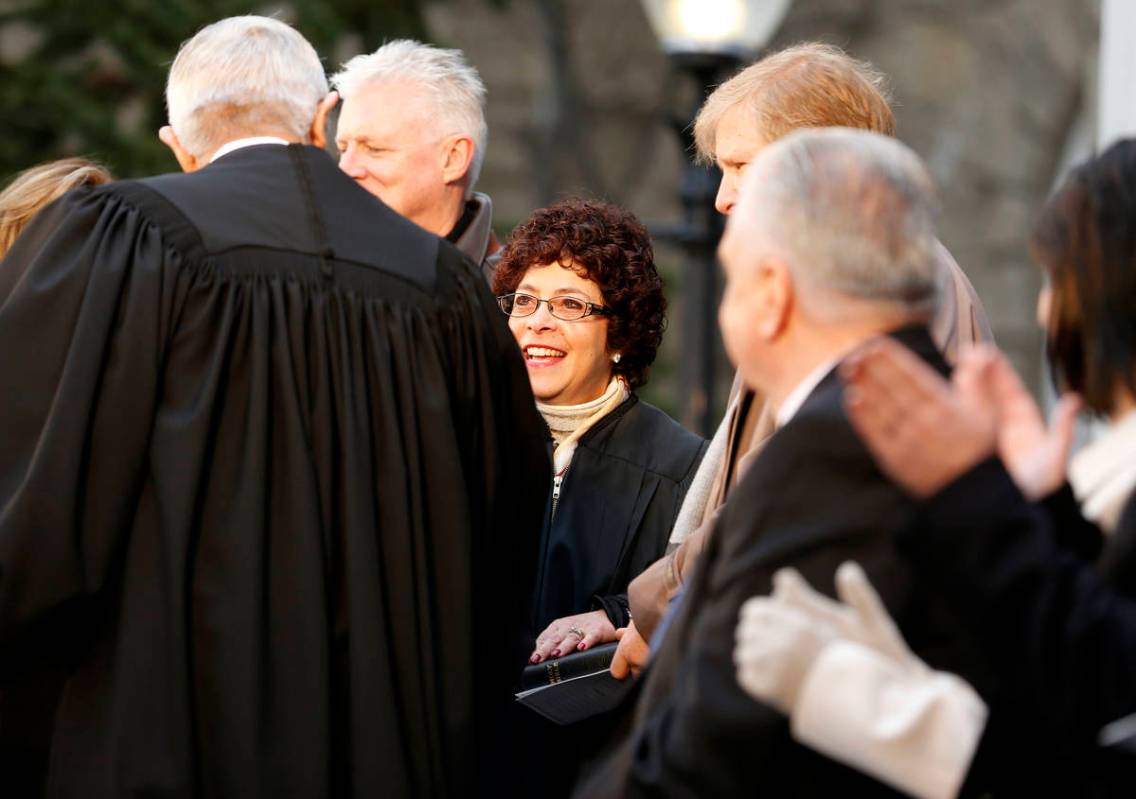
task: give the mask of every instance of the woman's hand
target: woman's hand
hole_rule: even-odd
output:
[[[536,648],[530,657],[530,664],[539,663],[550,657],[555,658],[561,657],[575,651],[583,651],[595,645],[616,640],[615,630],[605,611],[597,610],[590,612],[561,618],[552,622],[536,639]]]
[[[840,371],[846,385],[844,402],[850,421],[883,472],[918,499],[932,496],[998,450],[998,410],[990,384],[989,371],[995,367],[993,350],[979,346],[964,351],[949,383],[907,348],[886,336],[879,337],[845,359]]]
[[[1066,468],[1072,443],[1077,414],[1080,409],[1080,398],[1068,393],[1060,399],[1053,413],[1053,420],[1048,426],[1037,404],[1003,355],[999,354],[991,372],[993,395],[999,405],[998,452],[1007,470],[1026,498],[1035,501],[1059,489],[1066,478]]]

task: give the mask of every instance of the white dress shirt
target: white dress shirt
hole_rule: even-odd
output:
[[[267,136],[256,136],[243,138],[230,141],[218,148],[210,159],[210,163],[236,150],[246,147],[265,144],[288,145],[289,142],[279,137]]]
[[[846,351],[834,357],[824,361],[807,374],[785,398],[781,404],[776,416],[776,428],[781,428],[790,421],[818,385],[847,353]]]

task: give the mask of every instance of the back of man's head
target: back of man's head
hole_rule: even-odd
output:
[[[318,55],[302,35],[283,22],[270,18],[250,15],[227,18],[207,26],[182,45],[171,68],[166,89],[166,101],[170,123],[182,145],[192,155],[201,159],[229,140],[266,133],[282,134],[305,141],[319,104],[328,93],[328,82]]]
[[[843,127],[796,131],[763,150],[744,179],[740,200],[731,223],[747,226],[759,248],[764,247],[788,264],[802,302],[813,315],[844,318],[865,308],[912,320],[928,317],[936,302],[940,280],[938,260],[934,258],[938,204],[933,181],[919,157],[899,141],[876,133]]]
[[[369,84],[387,81],[413,81],[420,85],[438,138],[461,134],[470,136],[474,143],[474,156],[468,172],[468,186],[471,191],[479,175],[488,141],[488,126],[485,118],[486,88],[475,68],[469,64],[460,50],[437,48],[417,41],[402,39],[386,43],[373,53],[356,56],[345,63],[341,71],[332,76],[332,83],[346,103]],[[375,109],[375,113],[395,113],[398,109]]]
[[[767,144],[801,128],[846,127],[867,130],[890,136],[895,134],[895,120],[890,106],[884,76],[870,64],[852,58],[838,47],[817,43],[803,43],[772,54],[751,65],[721,85],[707,99],[695,120],[695,142],[699,158],[705,162],[715,161],[715,142],[719,122],[730,111],[743,103],[752,115],[754,129]]]

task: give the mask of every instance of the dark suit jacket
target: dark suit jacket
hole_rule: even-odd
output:
[[[913,515],[913,502],[879,472],[849,423],[842,408],[842,384],[834,371],[820,383],[790,422],[780,429],[731,495],[686,594],[683,608],[656,654],[644,682],[631,735],[576,795],[582,796],[726,796],[762,794],[773,796],[830,796],[834,788],[888,796],[892,791],[793,742],[783,716],[746,695],[737,684],[733,656],[739,607],[751,596],[771,593],[771,577],[780,568],[793,565],[816,588],[832,595],[834,571],[846,559],[861,563],[916,652],[936,666],[949,668],[984,686],[979,657],[960,628],[912,578],[894,551],[892,536]],[[900,331],[894,336],[940,370],[947,371],[927,332],[922,328]]]

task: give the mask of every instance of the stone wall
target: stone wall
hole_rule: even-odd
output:
[[[900,136],[927,160],[941,187],[944,206],[941,237],[971,277],[987,307],[998,340],[1033,385],[1038,385],[1041,341],[1033,316],[1039,277],[1028,256],[1027,241],[1033,217],[1051,185],[1072,127],[1091,99],[1098,32],[1096,0],[796,0],[772,48],[812,38],[835,43],[882,68],[891,77]],[[481,186],[493,196],[504,227],[523,218],[535,207],[561,194],[586,193],[622,202],[646,220],[656,222],[677,218],[676,184],[683,157],[672,133],[660,122],[664,112],[684,109],[692,89],[675,76],[657,46],[638,2],[631,0],[515,0],[496,12],[482,0],[449,0],[429,7],[428,24],[436,41],[464,49],[489,85],[491,140]],[[675,384],[673,363],[685,320],[675,302],[669,339],[653,396],[675,411],[686,397]],[[672,298],[683,283],[676,255],[661,247],[660,260],[671,274]]]

